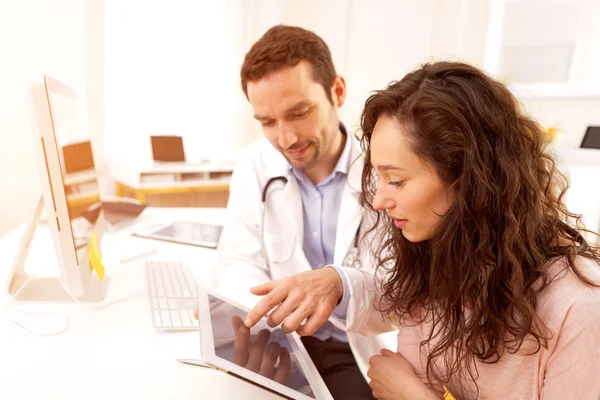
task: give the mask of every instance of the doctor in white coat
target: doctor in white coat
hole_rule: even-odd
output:
[[[219,261],[214,274],[214,285],[218,290],[250,308],[260,299],[249,292],[251,287],[318,268],[324,274],[338,274],[339,265],[350,266],[366,272],[372,266],[366,240],[362,240],[362,211],[358,201],[363,163],[356,140],[339,121],[338,110],[344,103],[346,91],[344,78],[336,74],[327,45],[315,34],[300,28],[280,25],[270,29],[247,53],[241,72],[243,89],[265,134],[265,138],[245,148],[240,154],[231,181],[227,220],[218,247]],[[305,326],[303,342],[334,398],[373,399],[366,377],[369,357],[380,352],[382,347],[395,348],[395,333],[384,336],[366,337],[344,331],[348,295],[336,304],[320,304],[325,314],[335,309],[329,322],[319,329],[313,329],[310,320]],[[274,313],[268,318],[271,326],[281,325],[284,331],[293,320],[305,320],[301,310],[297,310],[284,321]]]

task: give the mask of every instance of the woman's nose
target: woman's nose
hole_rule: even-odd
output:
[[[386,210],[390,209],[394,207],[394,202],[390,197],[386,195],[385,191],[380,185],[374,195],[373,202],[373,208],[379,211]]]

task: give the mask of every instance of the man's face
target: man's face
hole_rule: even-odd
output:
[[[310,170],[318,166],[323,157],[331,151],[331,146],[339,130],[339,121],[337,110],[343,103],[345,96],[345,84],[342,77],[336,77],[331,92],[334,105],[330,102],[323,87],[313,79],[310,65],[306,61],[302,61],[295,66],[283,68],[272,73],[257,81],[247,83],[248,98],[253,108],[255,118],[261,123],[264,134],[274,147],[279,150],[292,166],[296,169],[304,171]]]

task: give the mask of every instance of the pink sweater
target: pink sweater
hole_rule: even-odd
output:
[[[477,363],[478,376],[479,399],[503,399],[516,400],[525,399],[564,400],[568,399],[587,400],[600,400],[600,290],[583,284],[571,271],[565,271],[539,295],[538,314],[553,334],[547,349],[542,347],[539,352],[533,355],[513,354],[505,353],[497,363],[489,364]],[[398,350],[413,366],[418,376],[427,383],[425,372],[428,347],[420,348],[420,343],[426,336],[429,326],[425,324],[420,326],[400,327],[398,337]],[[600,282],[597,264],[585,259],[579,259],[578,263],[596,282]],[[458,399],[476,399],[475,393],[461,393],[459,385],[455,377],[447,386],[450,392]],[[553,263],[550,271],[556,273],[566,266],[563,261]],[[443,389],[441,384],[436,384],[434,389],[442,395]]]

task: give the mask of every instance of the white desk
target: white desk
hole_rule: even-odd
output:
[[[101,310],[92,310],[75,304],[71,309],[69,329],[60,335],[46,338],[33,335],[10,322],[1,314],[0,323],[0,399],[103,399],[279,399],[280,397],[216,370],[179,364],[176,358],[199,358],[199,337],[197,331],[175,333],[155,331],[152,326],[147,292]],[[107,234],[108,243],[128,248],[139,245],[141,250],[153,247],[159,251],[151,257],[172,258],[189,261],[198,281],[206,280],[216,259],[216,254],[213,250],[154,241],[131,237],[129,233],[143,224],[175,218],[208,222],[220,222],[225,215],[222,209],[148,209],[141,215],[138,225],[115,234]],[[146,287],[143,260],[123,265],[107,265],[107,275],[113,278],[107,301],[113,300]],[[27,270],[56,269],[56,263],[49,232],[40,227],[33,242],[27,266]],[[23,230],[22,225],[0,240],[0,278],[5,282]],[[1,311],[5,309],[6,294],[0,300]],[[107,260],[112,256],[105,254]]]

